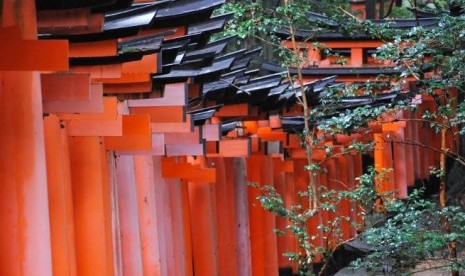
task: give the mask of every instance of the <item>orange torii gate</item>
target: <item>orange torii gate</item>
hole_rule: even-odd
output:
[[[22,0],[18,6],[11,1],[3,1],[0,31],[0,94],[2,98],[0,126],[3,130],[0,200],[3,221],[0,233],[0,274],[12,275],[119,275],[123,274],[138,275],[278,275],[280,269],[296,266],[281,255],[286,252],[300,250],[291,237],[275,237],[274,228],[285,228],[288,222],[264,211],[256,199],[259,191],[247,185],[248,181],[274,186],[283,197],[287,207],[300,201],[295,192],[307,188],[308,174],[304,169],[306,157],[297,137],[284,131],[281,116],[262,108],[273,95],[268,91],[283,85],[278,77],[253,79],[245,66],[249,57],[241,52],[227,56],[220,54],[228,40],[213,45],[206,43],[210,34],[221,29],[227,17],[211,17],[211,10],[225,1],[215,0],[175,1],[167,6],[162,2],[140,1],[145,9],[135,10],[129,1],[106,1],[97,5],[92,2],[52,9],[43,0],[36,11],[32,1]],[[385,184],[384,191],[396,191],[401,199],[416,179],[427,179],[429,166],[437,162],[437,155],[420,148],[396,143],[398,139],[417,139],[426,144],[436,143],[426,128],[416,121],[372,126],[378,143],[375,153],[375,165],[394,168],[395,187]],[[351,152],[322,163],[327,172],[318,174],[320,185],[337,190],[353,189],[363,166],[361,156]],[[210,99],[203,85],[211,79],[232,78],[249,90],[237,97],[227,102]],[[115,31],[116,25],[128,23],[140,10],[152,16],[151,20]],[[201,108],[215,107],[212,115],[199,119],[191,99],[201,97]],[[338,206],[338,213],[359,220],[354,211],[357,207],[344,200]],[[361,44],[353,42],[351,65],[362,65]],[[325,141],[339,148],[348,145],[353,137],[340,137]],[[356,229],[344,223],[341,230],[345,238],[356,236]],[[308,232],[316,235],[319,221],[310,220]],[[318,151],[311,157],[316,161],[324,161],[328,156]],[[322,214],[325,224],[336,215],[326,212]],[[398,158],[405,156],[405,162],[392,162],[391,151]],[[357,81],[360,77],[346,76],[338,80]],[[287,109],[288,114],[298,114],[300,109]],[[201,68],[187,72],[188,65]],[[431,108],[426,99],[421,108]],[[376,47],[380,42],[370,42],[369,47]],[[314,244],[326,246],[320,238]],[[406,118],[419,115],[405,113]],[[233,127],[225,127],[233,120]]]

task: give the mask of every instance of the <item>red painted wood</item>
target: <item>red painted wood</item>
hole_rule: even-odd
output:
[[[90,9],[82,8],[77,9],[59,10],[53,10],[37,11],[37,27],[39,32],[44,33],[51,33],[63,31],[71,32],[76,31],[84,31],[88,26],[88,18],[91,14]]]
[[[235,117],[246,116],[250,115],[250,105],[246,103],[245,104],[241,104],[227,105],[222,107],[215,113],[215,117]]]
[[[265,254],[264,243],[267,242],[263,226],[265,222],[264,211],[257,199],[260,194],[258,188],[248,187],[249,218],[250,236],[251,263],[252,275],[265,275],[265,261],[266,263]],[[250,156],[246,159],[247,171],[247,180],[256,184],[261,185],[261,156]]]
[[[89,100],[43,100],[43,112],[46,113],[103,113],[104,109],[103,98],[103,91],[102,84],[98,83],[91,83],[90,98]]]
[[[219,275],[218,250],[218,229],[216,207],[215,188],[215,184],[211,183],[188,183],[189,193],[191,226],[192,234],[194,275]]]
[[[87,101],[91,99],[91,93],[90,74],[72,74],[68,73],[66,74],[41,74],[41,86],[43,101],[64,100],[68,100]]]
[[[61,123],[56,115],[51,115],[44,118],[44,122],[46,154],[47,169],[48,195],[50,218],[50,228],[52,251],[53,275],[77,275],[76,262],[73,205],[72,197],[71,174],[69,159],[68,141],[65,126]]]
[[[339,183],[336,183],[338,191],[347,191],[352,189],[353,185],[352,183],[353,179],[349,179],[351,176],[347,170],[352,167],[350,157],[345,155],[342,155],[337,158],[336,167],[339,172]],[[342,233],[342,239],[345,240],[349,239],[351,236],[352,230],[350,225],[350,221],[345,220],[351,218],[351,205],[349,199],[342,199],[340,203],[337,206],[338,216],[342,217],[339,226]]]
[[[40,90],[40,77],[38,73],[26,72],[0,72],[0,129],[3,134],[0,150],[2,154],[2,160],[0,164],[0,173],[2,177],[2,183],[0,187],[0,214],[1,218],[0,245],[0,275],[7,275],[52,275],[52,267],[47,187],[46,164]],[[23,1],[26,6],[33,6],[34,1]],[[8,11],[4,5],[3,16]]]
[[[201,138],[206,140],[207,141],[219,141],[221,138],[220,124],[206,124],[202,126],[202,136]]]
[[[184,229],[186,227],[185,222],[191,222],[184,220],[183,210],[184,211],[183,205],[182,182],[178,179],[165,179],[165,184],[168,189],[168,194],[165,196],[169,196],[170,200],[171,218],[171,226],[173,238],[172,240],[173,246],[173,265],[174,275],[190,275],[186,273],[189,269],[186,264],[187,256],[192,255],[186,251],[187,246],[186,243]]]
[[[141,249],[142,247],[140,236],[139,218],[138,209],[136,185],[134,171],[134,160],[132,156],[118,156],[116,159],[116,183],[118,198],[118,203],[119,223],[121,239],[123,272],[124,275],[142,275],[143,270]]]
[[[150,127],[150,121],[148,115],[122,115],[122,136],[109,137],[105,137],[105,141],[107,149],[114,150],[152,150],[152,137]]]
[[[180,144],[178,145],[187,144],[185,145],[193,144],[197,144],[201,142],[200,135],[200,127],[196,125],[193,132],[183,133],[167,133],[164,135],[165,139],[165,143],[166,145],[173,144]]]
[[[247,175],[245,158],[233,158],[233,168],[231,172],[234,185],[233,188],[235,197],[234,201],[236,218],[236,245],[237,251],[238,275],[252,275],[252,259],[251,254],[250,227],[251,222],[249,219],[249,211],[248,186],[246,176]]]
[[[102,29],[104,21],[104,15],[101,13],[96,13],[92,14],[89,8],[78,8],[74,9],[45,10],[37,12],[38,29],[40,33],[59,34],[71,34],[94,33],[100,32]]]
[[[123,129],[122,124],[123,116],[119,115],[115,120],[100,120],[96,119],[94,120],[90,119],[80,120],[70,120],[68,123],[68,135],[71,136],[119,136],[123,135]]]
[[[167,144],[165,147],[166,156],[203,156],[205,153],[205,148],[203,144]]]
[[[143,274],[146,275],[161,275],[161,251],[159,237],[159,231],[160,223],[157,219],[156,204],[156,199],[154,183],[155,183],[154,174],[153,158],[150,156],[134,156],[134,169],[138,207],[138,213],[140,229],[140,234],[141,250]]]
[[[188,180],[190,182],[209,182],[214,183],[216,180],[216,176],[215,169],[209,168],[203,168],[199,165],[193,165],[189,163],[182,159],[177,162],[174,157],[163,158],[161,164],[162,177],[167,178],[180,178]]]
[[[254,204],[249,208],[250,220],[255,221],[251,225],[251,237],[252,263],[253,275],[278,275],[278,253],[276,239],[276,235],[274,232],[276,225],[274,215],[265,211],[259,204],[256,199],[256,196],[259,195],[259,191],[255,188],[251,188],[249,191],[249,204]],[[271,157],[263,156],[250,156],[247,160],[247,164],[248,180],[256,182],[260,185],[273,185],[272,162]]]
[[[109,192],[109,183],[105,181],[107,168],[106,160],[104,160],[105,152],[104,144],[102,139],[98,137],[69,137],[71,169],[74,217],[75,221],[75,233],[77,269],[79,275],[113,275],[114,268],[113,259],[113,248],[111,234],[111,216]]]
[[[236,252],[235,221],[236,221],[234,209],[234,197],[233,190],[228,188],[232,182],[228,183],[226,174],[228,170],[226,160],[223,158],[214,158],[213,161],[215,163],[216,173],[217,176],[215,186],[216,208],[218,228],[218,259],[219,275],[238,275],[238,268]]]
[[[405,138],[404,132],[404,128],[399,128],[393,135],[395,142],[399,142],[392,145],[394,150],[393,157],[394,161],[393,165],[394,169],[394,179],[392,180],[395,184],[396,196],[398,198],[403,199],[407,198],[408,194],[407,188],[408,184],[407,172],[409,168],[406,161],[406,148],[403,142]]]
[[[224,157],[244,157],[250,155],[251,149],[251,143],[250,139],[233,139],[229,140],[221,140],[219,143],[219,154]]]
[[[350,62],[351,66],[357,67],[361,67],[364,63],[363,56],[363,48],[351,48],[350,51],[351,51]]]
[[[103,86],[104,92],[108,94],[129,94],[148,93],[152,91],[152,83],[148,78],[145,82],[125,83],[118,83],[114,84],[110,83],[104,83]]]
[[[153,133],[181,133],[192,132],[194,128],[194,125],[190,114],[186,114],[186,121],[184,122],[159,122],[151,123],[151,128]]]
[[[407,170],[406,169],[407,186],[410,187],[414,186],[415,178],[414,172],[415,168],[414,155],[414,147],[413,145],[405,144],[405,155],[406,155],[405,159]],[[408,121],[406,125],[405,132],[404,140],[408,142],[413,140],[413,136],[412,129],[413,126],[412,121]],[[407,119],[411,119],[412,117],[411,111],[405,111],[404,113]]]
[[[93,80],[94,81],[98,82],[108,78],[120,78],[121,76],[122,65],[120,64],[108,64],[110,65],[106,65],[76,66],[72,66],[68,69],[72,72],[79,73],[90,73]]]
[[[172,243],[170,242],[172,239],[171,232],[171,211],[169,207],[169,197],[167,197],[168,191],[162,176],[162,170],[159,169],[162,165],[160,156],[154,156],[153,159],[154,188],[156,205],[155,207],[157,215],[156,219],[158,230],[158,239],[160,251],[161,275],[170,275],[169,270],[172,266],[172,261],[170,261],[172,254]]]
[[[63,120],[115,120],[118,118],[117,107],[117,101],[116,97],[104,97],[103,100],[103,112],[86,113],[76,114],[60,114],[60,118]]]
[[[142,59],[137,61],[127,62],[123,63],[122,66],[122,73],[157,73],[158,55],[157,53],[156,53],[148,55],[144,55]]]
[[[278,158],[272,158],[273,166],[272,170],[273,172],[273,180],[274,186],[278,194],[280,194],[284,202],[289,204],[288,199],[286,194],[288,189],[286,181],[285,172],[282,167],[284,162]],[[284,253],[293,251],[292,243],[289,243],[290,240],[285,236],[277,236],[278,262],[280,268],[285,267],[291,267],[291,263],[287,257],[283,256]],[[289,233],[286,227],[288,224],[287,219],[282,217],[276,217],[276,228],[284,232],[288,235]]]
[[[186,110],[185,106],[157,106],[147,107],[130,107],[130,112],[133,114],[146,114],[150,115],[150,121],[153,123],[165,123],[178,122],[178,123],[186,121]]]
[[[113,56],[117,55],[117,39],[111,39],[109,40],[96,41],[84,42],[74,42],[69,44],[69,57],[90,57]]]
[[[20,30],[18,27],[4,27],[0,29],[0,37],[2,41],[0,45],[0,70],[5,71],[65,71],[69,69],[68,62],[68,42],[65,40],[22,40]]]

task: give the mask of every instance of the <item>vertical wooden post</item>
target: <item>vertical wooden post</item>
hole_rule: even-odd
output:
[[[351,51],[351,60],[350,62],[352,67],[361,67],[363,64],[363,48],[352,48]]]
[[[357,154],[353,156],[354,176],[356,178],[360,177],[363,173],[362,155],[361,154]],[[354,216],[356,216],[356,220],[357,224],[361,225],[363,222],[361,214],[360,216],[362,210],[361,207],[356,205],[354,209],[354,210],[351,211]],[[355,180],[355,187],[356,187],[361,184],[359,180]]]
[[[170,263],[169,258],[172,254],[172,245],[171,240],[172,240],[170,224],[171,216],[171,212],[169,208],[169,203],[167,203],[166,195],[169,194],[165,188],[164,181],[161,174],[161,156],[153,156],[153,167],[154,181],[153,183],[155,192],[156,212],[156,217],[158,229],[158,239],[160,251],[161,275],[169,275],[169,273],[173,273],[170,267]]]
[[[384,150],[385,144],[382,133],[375,133],[373,134],[375,143],[374,154],[374,167],[377,173],[381,173],[383,171],[384,165]],[[375,189],[378,194],[380,194],[386,192],[386,190],[384,186],[384,182],[377,178],[375,180]],[[381,206],[382,202],[378,201],[377,204],[377,209],[381,208]]]
[[[278,262],[277,239],[276,235],[274,231],[276,228],[276,223],[275,214],[269,212],[265,212],[264,221],[264,225],[265,242],[263,243],[265,252],[265,272],[267,276],[278,275],[279,269]],[[272,156],[263,156],[263,166],[261,167],[262,181],[262,185],[269,185],[274,186],[273,177],[273,173]]]
[[[293,205],[297,205],[297,200],[296,195],[294,178],[295,172],[285,173],[285,184],[286,190],[284,195],[283,196],[285,201],[284,202],[286,207],[289,208]],[[297,252],[297,245],[293,236],[291,236],[288,231],[285,236],[286,238],[286,242],[289,247],[288,252]],[[291,262],[290,264],[294,272],[297,272],[297,265],[295,262]],[[294,168],[296,168],[295,161],[291,161],[294,162]]]
[[[40,77],[38,72],[0,72],[0,130],[2,134],[0,149],[2,156],[0,163],[0,175],[2,176],[0,186],[0,248],[0,275],[52,275],[52,268],[50,230],[47,188],[45,151],[44,142],[44,128],[42,118],[42,104],[40,88]],[[35,2],[31,0],[17,1],[2,1],[1,20],[0,26],[11,26],[16,25],[20,27],[23,39],[37,39],[37,29],[35,7]]]
[[[142,266],[141,245],[138,212],[137,195],[134,172],[134,161],[132,156],[121,155],[116,158],[116,175],[118,199],[118,208],[121,236],[122,253],[123,275],[142,275]]]
[[[351,190],[352,186],[348,171],[351,167],[351,161],[347,155],[342,155],[337,158],[337,170],[340,172],[339,177],[339,183],[336,183],[337,187],[336,191],[346,191]],[[339,224],[342,231],[342,239],[345,240],[349,239],[351,235],[351,231],[350,222],[345,219],[350,217],[350,209],[351,209],[349,200],[347,198],[342,200],[337,206],[338,211],[337,212],[339,217],[341,217],[340,224]]]
[[[336,160],[332,159],[326,160],[327,176],[327,186],[329,190],[334,190],[339,191],[340,182],[339,184],[340,173],[336,165]],[[333,228],[333,231],[326,236],[329,248],[325,248],[329,250],[333,250],[336,242],[334,232],[340,230],[332,225],[337,217],[337,210],[334,212],[328,211],[328,222],[327,226]],[[338,205],[337,209],[340,208]]]
[[[282,231],[287,232],[285,236],[277,236],[278,262],[280,268],[289,267],[291,266],[289,261],[287,257],[283,256],[283,253],[290,252],[290,247],[288,243],[288,239],[287,237],[289,233],[286,231],[287,219],[282,217],[276,216],[276,228]],[[274,186],[277,192],[283,199],[284,204],[286,204],[286,190],[287,190],[285,178],[285,173],[279,167],[281,164],[279,158],[273,158],[273,180]]]
[[[414,165],[413,169],[414,175],[415,180],[418,180],[422,179],[421,166],[422,159],[421,148],[420,146],[413,146],[413,157]],[[411,122],[411,139],[415,142],[419,142],[419,134],[420,122],[416,120],[415,120]],[[417,119],[421,116],[418,111],[417,111],[412,114],[413,119]]]
[[[214,184],[210,183],[189,183],[189,193],[191,217],[191,223],[193,247],[194,271],[194,275],[218,275],[218,243],[217,236],[215,207]]]
[[[118,204],[117,182],[116,177],[116,160],[114,152],[107,152],[106,157],[106,163],[108,175],[108,187],[110,199],[109,198],[110,204],[108,206],[111,213],[111,220],[109,224],[111,242],[113,246],[113,269],[115,275],[122,275],[123,273],[122,254],[121,235],[119,219]]]
[[[238,275],[237,269],[238,265],[237,263],[235,235],[235,221],[236,221],[234,209],[234,195],[233,190],[229,189],[230,183],[234,184],[226,179],[230,177],[230,175],[227,176],[230,162],[226,162],[225,158],[215,158],[216,178],[215,188],[216,194],[216,208],[217,212],[218,234],[219,260],[219,271],[220,275]]]
[[[182,207],[184,232],[185,252],[185,269],[186,275],[194,275],[193,260],[193,249],[192,234],[192,230],[191,225],[192,223],[190,215],[191,214],[190,205],[188,183],[186,180],[183,180],[181,185],[182,199]]]
[[[320,186],[322,191],[329,188],[328,184],[329,180],[328,181],[329,176],[328,171],[329,173],[329,166],[328,168],[327,162],[326,162],[322,164],[322,169],[326,171],[327,172],[320,172],[319,174]],[[322,214],[321,213],[322,220],[322,224],[327,227],[331,226],[330,225],[329,221],[330,223],[329,211],[325,210],[321,210]],[[315,245],[319,245],[324,248],[326,247],[326,239],[323,235],[323,237],[319,237],[319,239],[320,243],[318,244],[315,243]]]
[[[385,193],[386,192],[395,192],[395,186],[393,157],[393,152],[392,150],[394,142],[391,141],[391,138],[387,137],[392,135],[392,132],[383,131],[382,138],[384,142],[383,149],[383,167],[386,171],[385,170],[384,180],[382,181]]]
[[[247,174],[245,158],[233,158],[233,177],[235,200],[235,211],[237,220],[235,225],[236,231],[237,248],[238,270],[238,275],[251,276],[252,274],[251,239],[249,213],[249,207],[250,203],[248,197],[247,190]]]
[[[99,137],[69,137],[70,157],[73,193],[73,203],[75,223],[76,250],[77,270],[79,275],[114,275],[112,238],[107,236],[111,233],[111,229],[106,229],[108,225],[107,221],[111,221],[110,202],[106,202],[110,196],[105,194],[109,183],[104,183],[105,173],[107,166],[105,156],[106,156],[103,139]]]
[[[186,245],[184,229],[186,227],[184,224],[186,221],[183,216],[183,209],[182,181],[178,179],[165,179],[165,184],[168,189],[169,195],[165,195],[170,197],[170,203],[169,207],[171,210],[171,226],[173,238],[172,237],[173,247],[173,251],[174,275],[187,275],[188,268],[186,265],[186,255],[190,255],[190,252],[186,252]]]
[[[394,179],[391,181],[394,181],[395,185],[396,194],[397,198],[404,199],[407,197],[407,169],[408,171],[406,160],[407,162],[406,155],[406,151],[404,143],[403,145],[404,137],[404,128],[400,127],[395,131],[394,135],[395,137],[391,140],[395,141],[393,145],[394,155],[394,159],[395,161],[393,165],[394,167]]]
[[[346,173],[347,171],[347,187],[349,191],[354,191],[356,188],[356,167],[354,159],[355,159],[358,154],[356,155],[351,154],[346,156],[347,160]],[[357,207],[356,202],[349,200],[348,201],[349,208],[350,226],[350,236],[351,238],[356,237],[357,233],[357,227],[353,226],[355,225],[353,224],[358,222],[357,217]]]
[[[414,146],[407,144],[413,140],[412,133],[412,121],[407,121],[404,133],[404,140],[408,143],[406,144],[405,145],[405,159],[407,170],[406,169],[407,186],[410,187],[414,186],[415,178],[414,172],[415,168],[414,155]],[[405,111],[404,113],[406,118],[409,119],[412,117],[411,112],[412,111]]]
[[[251,257],[252,265],[252,275],[265,275],[265,254],[263,245],[265,233],[262,226],[264,223],[264,211],[257,198],[260,194],[260,191],[254,187],[248,187],[249,218],[250,228]],[[247,181],[249,181],[261,185],[261,169],[262,165],[260,156],[249,156],[247,159]]]
[[[218,275],[219,271],[218,250],[218,236],[215,187],[215,183],[199,183],[189,182],[188,184],[190,205],[190,212],[193,248],[194,272],[195,275]]]
[[[157,219],[153,167],[153,160],[152,156],[134,156],[135,178],[137,189],[137,196],[139,217],[140,233],[140,238],[142,246],[142,255],[143,275],[162,275],[161,270],[160,242],[158,238],[159,234],[159,220]]]
[[[74,224],[71,178],[68,142],[65,126],[60,123],[59,118],[55,115],[51,115],[44,118],[45,138],[49,203],[52,252],[53,275],[77,275],[76,264]]]

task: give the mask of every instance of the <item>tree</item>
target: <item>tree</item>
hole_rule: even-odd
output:
[[[271,186],[263,188],[264,195],[259,198],[265,208],[287,218],[291,223],[288,229],[294,234],[303,251],[288,255],[299,262],[300,273],[304,275],[312,273],[311,263],[322,253],[329,258],[331,249],[312,246],[311,238],[327,239],[334,229],[322,223],[321,214],[322,210],[333,210],[340,200],[347,198],[372,207],[371,201],[383,199],[385,212],[398,213],[413,207],[410,219],[414,222],[423,217],[415,211],[422,208],[436,209],[435,205],[428,204],[414,197],[407,204],[394,200],[392,195],[375,194],[374,179],[383,175],[380,171],[371,173],[357,190],[347,193],[339,193],[329,190],[322,190],[316,177],[321,170],[321,164],[312,160],[311,155],[315,150],[322,149],[328,152],[329,159],[334,154],[344,154],[350,151],[364,152],[373,150],[374,143],[355,142],[340,153],[333,153],[331,148],[321,145],[320,131],[330,134],[350,134],[364,129],[370,121],[379,119],[383,123],[390,123],[404,119],[396,117],[397,110],[415,110],[418,105],[412,104],[409,97],[416,96],[431,97],[436,105],[433,109],[422,113],[421,122],[429,124],[441,138],[441,147],[433,149],[441,154],[441,164],[435,171],[441,180],[440,209],[435,213],[446,229],[443,242],[438,242],[441,246],[451,245],[450,256],[453,265],[459,264],[455,250],[455,244],[463,231],[453,219],[460,219],[461,213],[456,209],[446,207],[447,203],[458,202],[462,197],[456,195],[456,190],[465,193],[463,184],[457,182],[456,174],[465,176],[465,104],[464,100],[465,78],[463,68],[465,64],[464,34],[465,25],[463,16],[442,15],[437,26],[426,28],[418,26],[407,30],[392,29],[389,22],[384,25],[359,20],[344,8],[345,1],[298,1],[284,0],[272,5],[267,1],[255,1],[247,4],[242,1],[232,1],[224,9],[235,12],[235,18],[229,26],[227,34],[235,33],[244,38],[249,36],[275,47],[278,60],[287,71],[287,78],[297,86],[292,86],[302,110],[304,124],[302,134],[302,144],[307,153],[307,168],[309,175],[308,189],[299,193],[308,199],[309,205],[285,208],[281,198]],[[301,46],[295,35],[300,26],[308,25],[307,14],[311,10],[327,13],[328,19],[313,26],[315,34],[325,31],[325,23],[338,22],[339,31],[349,36],[357,34],[357,30],[386,42],[374,57],[393,65],[400,72],[392,81],[401,86],[414,79],[417,86],[405,100],[397,100],[380,107],[362,106],[324,120],[320,119],[336,112],[334,108],[343,97],[355,93],[354,88],[341,87],[326,91],[326,108],[318,110],[311,109],[302,73],[302,67],[306,60],[300,53]],[[305,229],[306,222],[315,216],[320,220],[319,237],[310,237]],[[378,231],[389,231],[390,224],[396,226],[400,218],[394,215],[394,220],[387,220],[386,225],[367,232],[367,237],[378,237]],[[282,28],[287,30],[292,47],[285,48],[275,33]],[[365,91],[376,97],[374,90],[386,90],[386,82],[377,87],[370,83],[365,84]],[[464,6],[460,1],[449,3],[452,13]],[[392,141],[393,142],[408,143],[415,146],[426,147],[416,141]],[[315,48],[330,53],[324,46],[314,43]],[[336,224],[347,218],[336,217],[332,223]],[[296,75],[290,74],[290,67],[296,67]],[[416,230],[426,231],[425,225],[419,225]],[[405,236],[411,228],[401,228]],[[446,138],[451,138],[453,143],[447,144]],[[446,169],[446,158],[451,165]],[[387,241],[393,235],[384,235]],[[458,271],[455,266],[454,273]]]

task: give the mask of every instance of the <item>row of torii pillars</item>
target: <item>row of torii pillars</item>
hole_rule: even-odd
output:
[[[132,275],[200,274],[263,275],[276,275],[280,267],[295,266],[282,257],[282,253],[295,250],[297,245],[290,237],[277,237],[272,230],[277,227],[282,228],[286,222],[264,211],[256,200],[257,190],[246,185],[248,181],[272,185],[284,196],[287,206],[298,201],[295,191],[306,187],[308,174],[303,170],[305,160],[299,147],[289,146],[290,158],[285,160],[280,156],[255,155],[231,158],[218,157],[210,159],[167,158],[148,155],[116,155],[108,148],[109,140],[96,136],[68,136],[69,127],[54,115],[42,117],[39,76],[37,71],[1,71],[0,128],[2,134],[0,172],[2,178],[0,188],[0,214],[2,218],[0,236],[0,275],[45,275],[56,274],[111,275],[121,273]],[[421,147],[416,147],[390,141],[394,135],[400,140],[411,138],[427,145],[438,145],[432,132],[418,120],[405,123],[395,123],[376,126],[374,162],[377,168],[393,168],[391,180],[381,183],[380,191],[396,191],[399,198],[406,197],[407,188],[417,179],[428,179],[429,166],[438,163],[438,155]],[[361,155],[349,154],[325,162],[324,167],[328,172],[319,176],[320,183],[337,190],[356,186],[355,177],[363,173]],[[60,42],[35,42],[36,33],[32,1],[21,1],[22,5],[16,14],[14,4],[7,1],[3,5],[2,26],[17,25],[21,27],[22,39],[28,39],[37,47],[66,47]],[[174,177],[162,174],[162,166],[169,167],[175,164],[188,164],[194,172],[197,166],[214,169],[214,181]],[[34,64],[38,70],[63,70],[65,66],[56,59],[50,58],[47,62]],[[338,211],[353,217],[354,213],[349,203],[343,201]],[[342,230],[344,237],[352,237],[357,233],[355,228],[345,225]],[[310,221],[308,229],[313,234],[316,230],[316,221]]]

